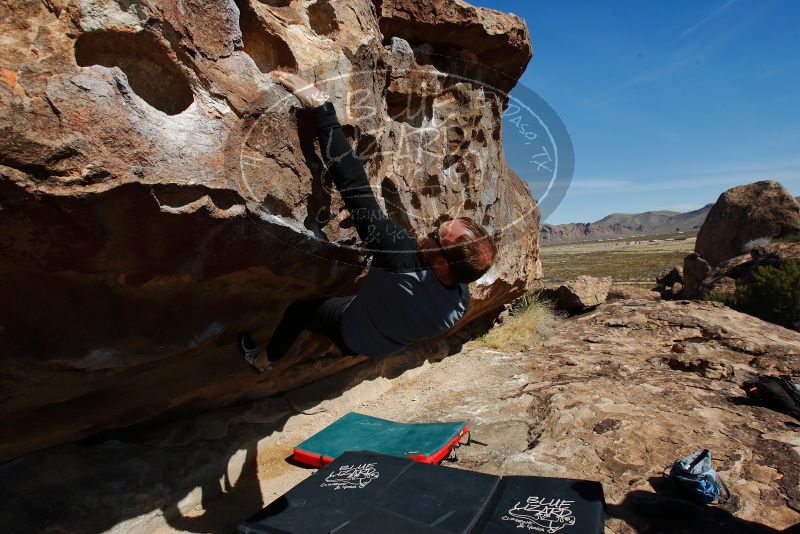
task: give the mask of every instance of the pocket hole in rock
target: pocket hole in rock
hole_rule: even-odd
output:
[[[288,45],[278,36],[269,31],[249,3],[243,0],[236,0],[240,11],[240,27],[245,52],[253,59],[260,71],[267,73],[279,68],[286,68],[292,70],[297,68],[297,62]]]
[[[419,128],[430,121],[433,116],[432,99],[428,97],[415,94],[402,93],[391,91],[387,91],[386,95],[387,113],[391,119],[400,122],[404,122],[415,128]]]
[[[336,17],[335,11],[328,0],[319,0],[308,7],[308,15],[310,24],[313,31],[319,35],[327,35],[339,30],[339,23]]]
[[[75,42],[74,50],[76,63],[82,67],[97,65],[120,68],[125,74],[132,90],[151,106],[169,115],[175,115],[187,109],[193,103],[193,93],[186,78],[164,49],[146,35],[139,33],[117,32],[92,32],[82,34]]]

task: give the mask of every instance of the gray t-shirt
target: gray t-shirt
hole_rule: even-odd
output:
[[[348,347],[358,353],[372,357],[383,357],[397,352],[414,342],[440,334],[452,327],[466,312],[470,299],[468,287],[463,283],[449,288],[437,278],[432,270],[423,270],[408,272],[394,272],[379,268],[371,268],[364,280],[358,292],[343,313],[341,322],[342,336]]]

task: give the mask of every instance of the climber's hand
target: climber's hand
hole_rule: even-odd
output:
[[[324,104],[328,99],[324,93],[310,82],[295,74],[279,70],[272,71],[278,81],[288,90],[294,94],[304,107],[309,108],[315,108]]]

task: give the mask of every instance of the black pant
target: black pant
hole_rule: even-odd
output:
[[[293,302],[285,311],[282,319],[272,336],[266,348],[269,361],[276,361],[284,357],[302,331],[307,330],[325,335],[331,339],[342,353],[346,355],[356,355],[345,343],[342,337],[340,325],[342,313],[354,296],[346,296],[344,297],[323,297],[307,300]]]

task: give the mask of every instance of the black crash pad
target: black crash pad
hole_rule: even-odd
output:
[[[266,508],[240,525],[241,534],[397,534],[414,532],[436,534],[454,533],[495,534],[526,531],[567,534],[601,534],[603,530],[603,488],[598,482],[544,477],[500,477],[448,467],[418,463],[408,459],[368,452],[346,452],[281,497]]]
[[[566,534],[601,534],[603,530],[604,498],[601,484],[593,481],[531,476],[509,476],[503,478],[492,502],[474,531],[483,534],[500,534],[514,531],[523,532],[540,532]]]
[[[362,454],[348,452],[315,473],[242,524],[238,529],[244,534],[313,534],[330,532],[362,514],[375,499],[392,484],[396,477],[406,470],[413,461],[401,457],[383,456],[367,453]]]
[[[406,534],[410,533],[421,534],[444,534],[448,532],[411,519],[400,514],[374,507],[370,507],[366,512],[332,532],[332,534],[362,534],[366,532],[371,533],[378,531],[382,534]]]

